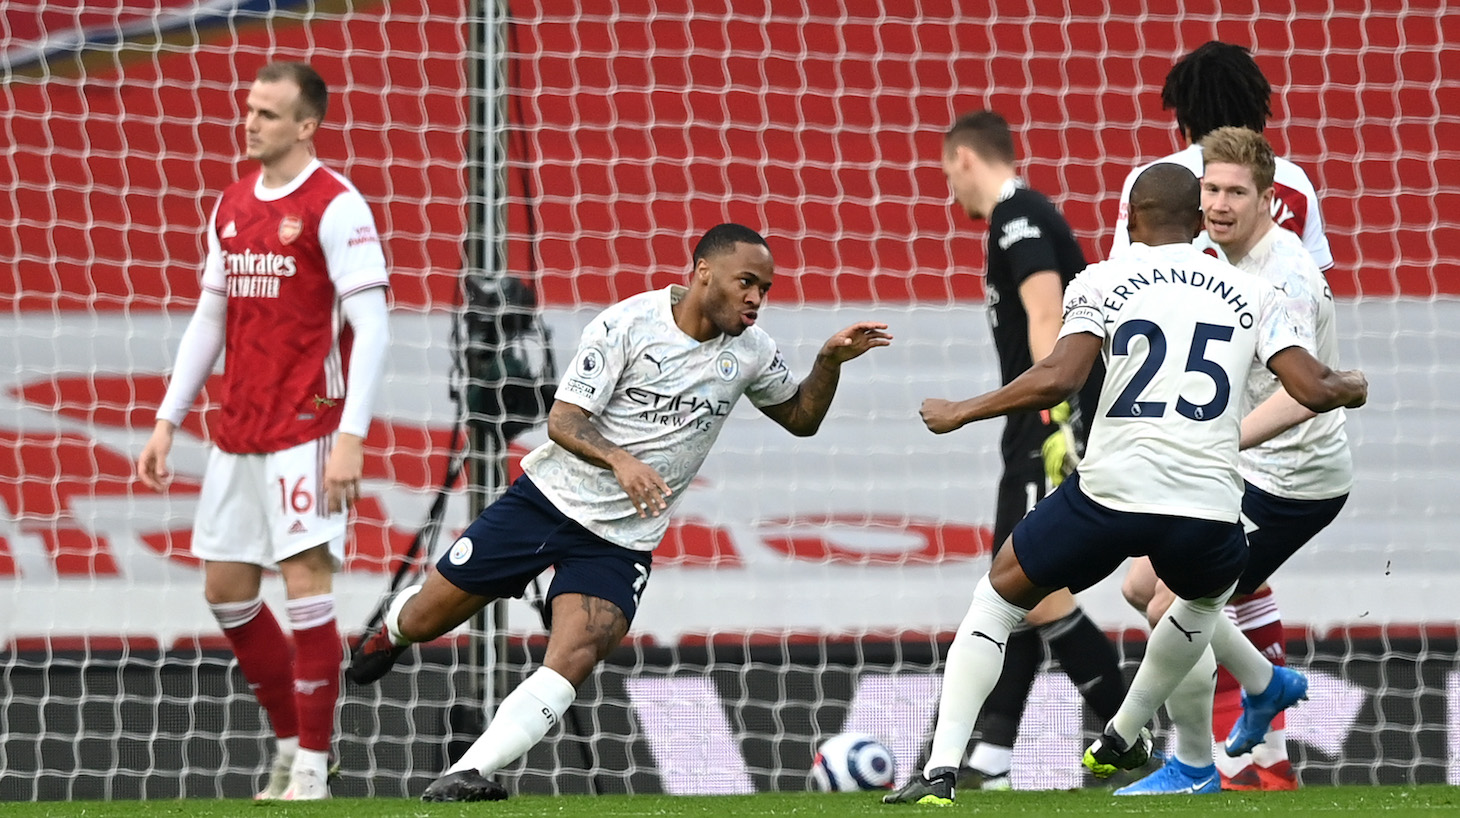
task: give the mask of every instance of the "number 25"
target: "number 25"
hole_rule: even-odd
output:
[[[1139,335],[1147,339],[1148,353],[1135,375],[1112,404],[1106,416],[1119,418],[1164,416],[1167,404],[1163,401],[1141,401],[1137,399],[1159,370],[1166,356],[1166,342],[1164,333],[1158,325],[1148,320],[1137,319],[1121,324],[1112,339],[1112,355],[1128,355],[1131,339]],[[1208,403],[1197,405],[1178,395],[1176,410],[1178,414],[1196,421],[1212,420],[1221,415],[1227,406],[1231,391],[1227,373],[1215,362],[1205,357],[1208,343],[1212,341],[1228,342],[1232,339],[1234,327],[1202,323],[1197,323],[1187,358],[1186,371],[1204,373],[1214,382],[1215,394]]]

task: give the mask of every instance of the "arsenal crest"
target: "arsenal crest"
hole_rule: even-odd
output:
[[[302,219],[294,215],[284,216],[280,223],[279,232],[279,238],[282,244],[286,245],[290,244],[301,235],[303,226]]]

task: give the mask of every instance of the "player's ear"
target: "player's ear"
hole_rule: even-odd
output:
[[[708,284],[711,276],[710,266],[706,258],[701,258],[696,264],[694,274],[696,280],[703,284]]]

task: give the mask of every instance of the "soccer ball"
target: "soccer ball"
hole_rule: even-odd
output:
[[[895,761],[889,749],[873,736],[859,733],[842,733],[825,740],[818,749],[811,772],[812,779],[817,789],[828,792],[870,790],[891,788],[895,778]]]

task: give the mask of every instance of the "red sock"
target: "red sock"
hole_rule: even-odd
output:
[[[296,653],[294,672],[294,699],[299,718],[300,748],[324,752],[330,749],[340,685],[340,670],[343,658],[343,649],[333,611],[333,598],[327,595],[289,601]]]
[[[1216,683],[1213,712],[1213,735],[1219,744],[1225,742],[1242,711],[1240,695],[1241,689],[1235,678],[1224,668],[1219,667]]]
[[[258,613],[237,626],[224,628],[223,633],[231,645],[242,672],[260,705],[265,711],[277,737],[288,738],[298,734],[299,726],[293,688],[294,672],[290,645],[270,609],[260,603]],[[226,606],[214,606],[215,610]]]
[[[1236,623],[1250,642],[1255,646],[1275,665],[1284,666],[1286,657],[1284,629],[1280,618],[1280,614],[1270,588],[1262,588],[1253,594],[1241,599],[1232,606],[1236,616]],[[1285,729],[1285,713],[1279,713],[1272,723],[1272,729],[1277,730]]]

